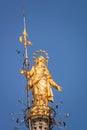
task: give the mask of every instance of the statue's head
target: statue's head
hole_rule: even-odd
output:
[[[42,56],[39,56],[35,61],[36,64],[40,63],[40,62],[44,64],[48,63],[47,62],[47,59]]]
[[[48,62],[49,56],[48,58],[48,53],[44,50],[36,50],[34,54],[33,55],[34,62],[37,64],[40,63],[46,64]],[[43,53],[45,57],[42,56],[42,55],[38,57],[37,56],[38,53]]]

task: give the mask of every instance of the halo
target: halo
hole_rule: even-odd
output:
[[[40,53],[44,53],[46,58],[45,58],[48,63],[48,61],[49,57],[47,52],[44,50],[36,50],[33,55],[33,57],[34,63],[37,57],[37,54]]]

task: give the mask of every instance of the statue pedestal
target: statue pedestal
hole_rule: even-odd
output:
[[[28,125],[30,129],[31,130],[50,130],[51,129],[52,119],[53,121],[53,116],[51,112],[51,108],[48,106],[33,106],[35,107],[31,107],[26,115],[25,119],[26,118],[27,127]]]

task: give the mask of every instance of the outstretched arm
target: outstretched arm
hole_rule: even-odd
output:
[[[58,91],[62,91],[62,86],[61,88],[58,84],[57,85],[53,79],[49,79],[50,85],[57,89]]]
[[[45,73],[49,81],[50,85],[57,89],[58,91],[62,91],[62,87],[61,87],[57,84],[55,82],[52,78],[52,77],[48,69],[47,68],[46,66],[45,68]]]

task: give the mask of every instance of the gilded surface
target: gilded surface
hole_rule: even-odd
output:
[[[40,115],[48,116],[52,117],[52,114],[50,112],[50,107],[46,106],[35,106],[31,108],[29,112],[30,117],[31,116]]]
[[[50,102],[53,102],[53,95],[51,87],[52,86],[58,90],[58,91],[62,91],[62,88],[56,83],[55,82],[52,77],[46,65],[47,60],[42,56],[40,56],[35,60],[35,64],[31,69],[31,70],[27,72],[23,70],[22,69],[20,73],[23,74],[29,78],[27,89],[29,90],[32,89],[33,98],[34,98],[33,104],[34,106],[43,105],[47,105],[49,101]]]
[[[24,43],[24,46],[32,45],[32,43],[28,40],[27,39],[28,35],[26,30],[25,17],[24,18],[24,27],[23,36],[21,36],[19,37],[19,41]]]

